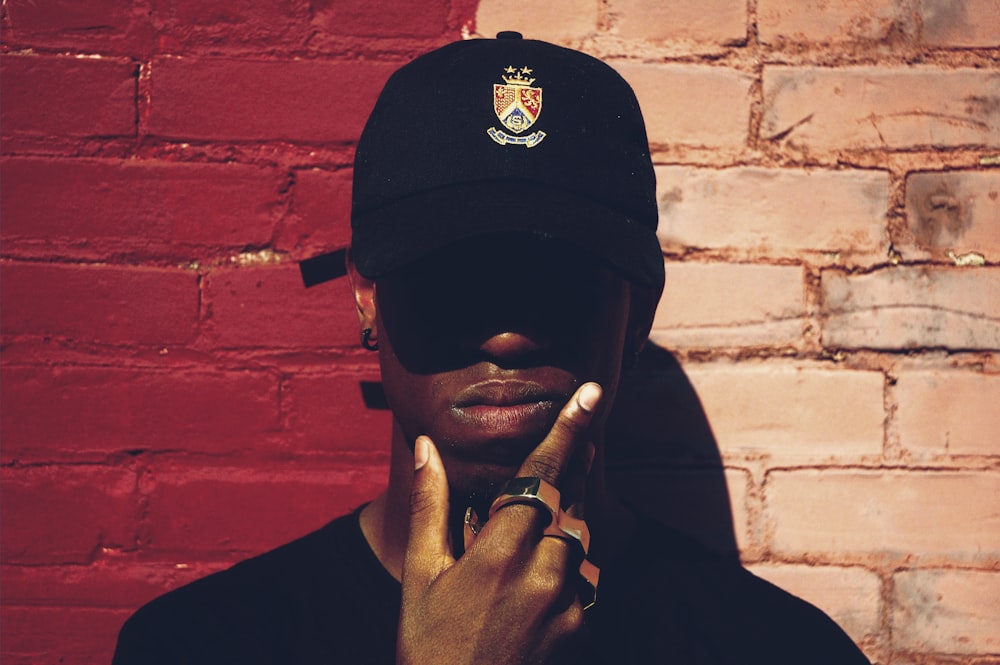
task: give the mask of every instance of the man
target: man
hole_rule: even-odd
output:
[[[623,368],[631,364],[646,340],[663,282],[663,262],[656,236],[655,182],[643,122],[632,90],[609,66],[583,54],[502,32],[497,39],[459,42],[425,55],[398,71],[387,84],[359,141],[355,165],[352,247],[348,264],[364,346],[378,353],[392,420],[390,486],[373,502],[300,540],[166,595],[139,611],[122,630],[115,663],[584,663],[866,663],[849,639],[824,614],[666,528],[637,518],[607,495],[604,482],[605,422]]]

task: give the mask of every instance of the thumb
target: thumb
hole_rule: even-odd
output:
[[[407,588],[422,590],[431,584],[437,576],[455,562],[451,548],[448,523],[449,511],[449,494],[446,473],[441,459],[435,446],[429,437],[421,436],[416,439],[414,450],[415,469],[411,487],[410,506],[409,536],[403,569],[403,579],[404,593]]]

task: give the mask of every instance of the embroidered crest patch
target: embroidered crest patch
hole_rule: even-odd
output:
[[[529,147],[536,145],[547,135],[543,132],[537,131],[525,136],[515,136],[528,130],[535,122],[541,113],[542,105],[542,87],[532,87],[535,78],[529,78],[534,71],[527,67],[516,68],[508,65],[502,77],[506,83],[493,85],[493,104],[495,113],[502,126],[516,135],[511,135],[498,128],[492,127],[487,130],[488,135],[500,145],[514,144]]]

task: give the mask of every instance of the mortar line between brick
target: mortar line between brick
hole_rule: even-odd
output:
[[[152,61],[148,59],[139,63],[139,73],[136,85],[136,114],[137,130],[135,147],[137,152],[149,134],[149,119],[152,103]]]
[[[747,0],[747,34],[746,57],[750,60],[753,79],[750,89],[751,97],[748,112],[748,124],[747,147],[757,153],[761,153],[761,143],[760,130],[763,120],[764,99],[763,94],[763,79],[764,61],[759,36],[758,13],[758,0]]]
[[[767,468],[764,476],[769,476],[774,472],[786,473],[815,471],[822,472],[856,471],[867,472],[892,472],[907,473],[920,472],[932,474],[980,473],[989,474],[995,474],[1000,473],[1000,468],[989,466],[943,466],[926,463],[921,463],[909,465],[899,462],[883,462],[876,465],[868,465],[856,462],[832,462],[828,464],[820,463],[812,463],[799,466],[787,464],[781,464]]]

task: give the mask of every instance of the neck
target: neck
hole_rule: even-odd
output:
[[[404,557],[408,539],[409,519],[409,502],[413,465],[412,447],[407,445],[405,437],[398,425],[394,420],[390,464],[389,482],[387,489],[363,509],[360,516],[361,529],[369,545],[385,569],[397,580],[401,580]]]

